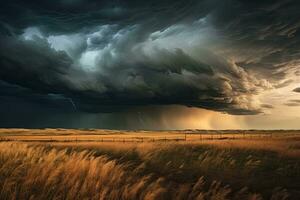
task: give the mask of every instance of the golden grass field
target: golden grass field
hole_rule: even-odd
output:
[[[48,129],[40,130],[12,129],[1,129],[0,134],[0,199],[67,199],[74,200],[89,199],[128,200],[143,199],[147,200],[190,199],[213,199],[217,200],[228,199],[242,200],[247,199],[296,199],[300,199],[300,134],[296,131],[190,131],[129,131]]]

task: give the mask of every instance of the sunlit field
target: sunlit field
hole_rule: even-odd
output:
[[[185,199],[234,199],[238,200],[249,199],[300,199],[300,136],[297,131],[188,131],[155,132],[137,131],[133,132],[98,130],[56,130],[52,129],[40,130],[1,129],[0,134],[0,199],[109,199],[126,199],[130,200],[141,199]]]

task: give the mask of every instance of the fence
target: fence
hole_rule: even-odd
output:
[[[26,136],[0,136],[0,141],[3,142],[13,141],[30,142],[125,142],[170,142],[191,141],[214,140],[226,140],[249,139],[264,139],[262,138],[268,139],[284,137],[293,135],[265,133],[253,133],[249,134],[243,133],[231,134],[225,133],[217,133],[215,134],[181,134],[177,136],[171,136],[165,135],[159,136],[128,136],[124,137],[116,136],[114,137],[113,135],[109,136],[96,135],[90,138],[83,135],[79,136],[64,136],[66,137],[58,136],[50,136],[38,137],[34,135]]]

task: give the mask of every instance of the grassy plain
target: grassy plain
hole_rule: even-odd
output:
[[[300,134],[296,131],[217,131],[180,131],[162,132],[90,130],[59,130],[49,129],[43,130],[9,129],[1,129],[0,134],[1,141],[0,145],[0,199],[117,199],[124,199],[128,200],[143,199],[148,200],[153,199],[234,199],[238,200],[249,199],[300,199]]]

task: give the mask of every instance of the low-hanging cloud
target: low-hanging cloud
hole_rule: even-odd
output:
[[[293,75],[297,75],[300,60],[299,53],[300,36],[297,30],[300,26],[295,8],[299,3],[295,1],[275,1],[271,3],[245,2],[230,0],[219,3],[215,1],[177,1],[170,4],[171,1],[151,1],[144,3],[129,1],[114,4],[107,1],[73,1],[55,1],[42,4],[33,0],[26,3],[17,1],[5,4],[1,11],[0,46],[0,79],[5,82],[4,87],[14,90],[22,97],[23,92],[7,85],[16,85],[26,89],[39,101],[43,95],[49,105],[56,101],[67,102],[71,100],[79,111],[92,112],[112,112],[140,106],[155,105],[180,105],[196,107],[238,115],[259,114],[266,108],[272,108],[272,105],[260,103],[256,96],[267,90],[284,87],[293,82]],[[11,16],[11,9],[20,11],[17,15]]]

